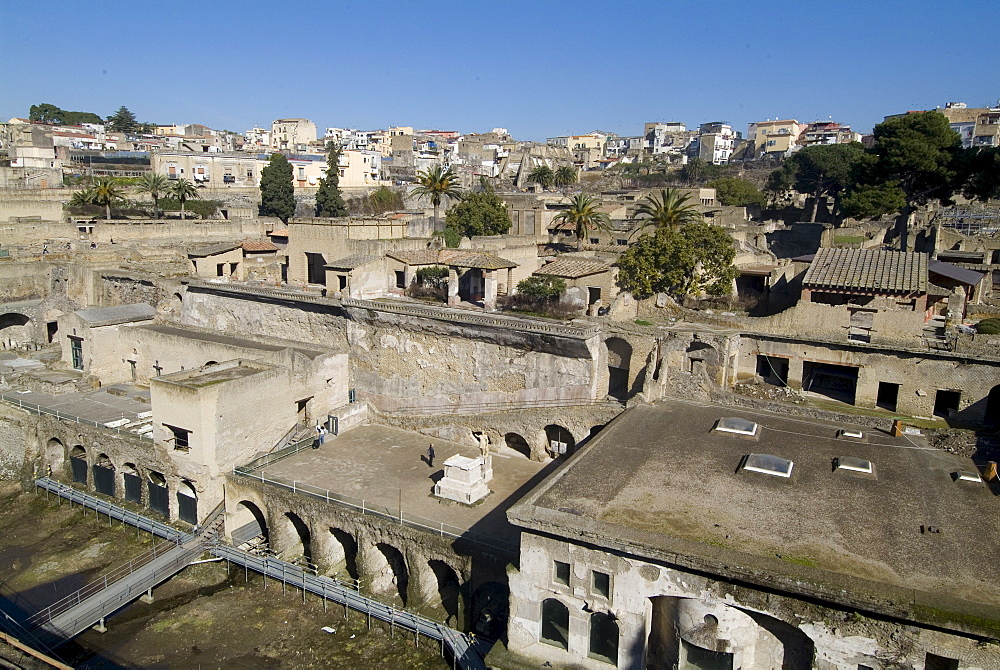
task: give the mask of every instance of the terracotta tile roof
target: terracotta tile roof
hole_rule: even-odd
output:
[[[336,269],[354,269],[363,265],[379,260],[379,256],[360,254],[353,254],[329,263],[324,267]]]
[[[241,243],[218,243],[216,244],[202,245],[192,248],[187,251],[187,256],[198,258],[211,256],[224,253],[241,247]]]
[[[576,278],[605,272],[611,269],[609,265],[601,261],[589,259],[560,258],[544,265],[532,274],[539,275],[547,275],[568,278]]]
[[[440,250],[434,249],[412,250],[411,251],[387,252],[387,256],[403,262],[409,265],[430,265],[439,263],[439,256]]]
[[[265,251],[276,251],[279,249],[276,245],[269,241],[245,241],[242,245],[244,251],[258,252]]]
[[[817,252],[803,280],[803,288],[851,289],[884,294],[896,294],[927,293],[928,257],[921,253],[860,249],[845,249],[821,248]]]
[[[409,265],[431,265],[438,264],[458,267],[488,269],[497,269],[517,267],[517,264],[490,253],[472,250],[462,250],[446,249],[442,250],[427,249],[422,250],[395,252],[388,252],[387,256],[401,261]]]
[[[288,229],[281,229],[279,230],[273,230],[267,233],[270,237],[288,237],[289,234]]]

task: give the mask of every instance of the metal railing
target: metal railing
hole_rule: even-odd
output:
[[[256,472],[245,467],[236,467],[233,471],[235,475],[246,477],[277,486],[333,504],[349,508],[368,516],[378,517],[400,525],[436,535],[467,542],[476,547],[483,547],[509,555],[517,555],[518,549],[516,543],[486,535],[467,529],[409,514],[402,511],[346,495],[340,494],[295,480],[267,476],[263,470]]]
[[[321,596],[326,601],[336,602],[356,611],[424,636],[440,641],[451,653],[456,666],[467,670],[485,670],[486,666],[469,637],[438,622],[362,596],[356,589],[328,577],[315,575],[300,567],[269,556],[261,556],[217,543],[209,549],[211,554],[264,575]],[[42,478],[35,481],[37,486],[80,503],[105,514],[145,530],[155,529],[160,537],[165,525],[116,506],[47,478]],[[93,619],[98,607],[117,609],[126,603],[123,595],[120,602],[110,598],[88,609],[87,617]],[[209,530],[222,511],[222,504],[206,518],[205,528]],[[195,538],[191,535],[171,529],[181,543]],[[155,570],[154,579],[164,577],[167,567]],[[39,645],[50,649],[55,643]],[[190,557],[185,557],[185,565],[190,562]],[[137,589],[130,592],[133,596],[138,593]],[[85,616],[73,617],[82,621]]]
[[[282,448],[254,459],[243,466],[238,466],[237,469],[249,472],[265,467],[302,451],[311,447],[317,437],[309,436]]]
[[[84,601],[149,565],[154,560],[182,546],[176,542],[164,541],[155,545],[151,549],[137,557],[130,559],[128,563],[119,566],[104,576],[93,581],[76,591],[40,610],[27,619],[25,623],[30,627],[35,628],[43,626],[54,618],[79,605]]]
[[[112,431],[119,434],[131,436],[139,439],[152,441],[152,433],[144,435],[126,429],[109,427],[99,422],[68,414],[33,403],[29,403],[9,394],[1,394],[0,399],[17,407],[38,415],[48,415],[60,420],[86,425]],[[139,420],[137,416],[134,420]]]

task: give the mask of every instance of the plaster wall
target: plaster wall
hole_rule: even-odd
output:
[[[927,651],[959,660],[961,669],[1000,667],[1000,656],[974,639],[863,616],[780,594],[763,592],[648,561],[525,531],[522,535],[520,564],[510,569],[511,608],[508,632],[509,650],[536,663],[547,662],[564,667],[607,668],[607,663],[589,655],[590,620],[594,613],[612,613],[619,628],[617,668],[668,667],[683,660],[685,650],[680,640],[704,649],[733,654],[733,667],[835,670],[863,665],[882,669],[890,658],[899,667],[922,668]],[[569,612],[568,649],[542,641],[541,602],[554,597],[567,606]],[[594,589],[594,571],[610,575],[609,598]],[[571,565],[568,585],[555,578],[554,560]]]

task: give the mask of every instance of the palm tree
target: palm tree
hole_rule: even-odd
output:
[[[553,185],[554,181],[554,172],[548,165],[540,164],[531,171],[528,176],[528,181],[536,183],[544,189],[547,189]]]
[[[458,176],[449,168],[445,170],[440,166],[434,166],[428,170],[417,173],[417,187],[411,191],[412,195],[429,198],[434,208],[434,220],[436,226],[438,219],[439,207],[443,198],[459,199],[462,193],[458,185]]]
[[[180,179],[174,183],[170,189],[171,195],[179,201],[180,207],[181,218],[185,219],[185,203],[187,199],[197,198],[197,191],[192,183],[186,179]]]
[[[577,193],[571,200],[569,208],[563,210],[554,217],[553,221],[560,221],[573,224],[578,243],[578,250],[582,249],[583,241],[589,230],[610,231],[610,218],[606,213],[599,210],[599,201],[592,196],[581,193]]]
[[[111,220],[110,209],[112,204],[120,201],[125,200],[124,192],[114,180],[110,177],[102,177],[97,179],[94,185],[90,190],[91,193],[90,198],[93,203],[105,207],[106,219]]]
[[[636,218],[643,218],[647,219],[642,228],[652,225],[657,231],[664,230],[674,230],[686,223],[698,221],[701,217],[694,204],[690,202],[689,196],[675,189],[662,189],[659,198],[653,194],[648,195],[635,211]]]
[[[560,187],[568,186],[577,182],[577,172],[572,166],[564,165],[556,169],[553,176],[553,182],[555,186]]]
[[[69,202],[69,205],[74,206],[82,206],[94,204],[94,196],[93,187],[89,187],[84,189],[74,192]]]
[[[143,175],[138,184],[140,192],[148,193],[154,201],[154,215],[156,219],[160,218],[160,213],[158,205],[159,197],[167,192],[170,188],[169,180],[164,175],[152,172],[148,172]]]

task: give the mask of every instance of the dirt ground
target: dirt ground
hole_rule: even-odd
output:
[[[220,561],[190,566],[154,591],[152,604],[136,602],[107,620],[107,633],[89,630],[56,652],[61,659],[77,668],[242,668],[253,669],[304,668],[448,668],[440,655],[439,643],[422,637],[417,646],[412,635],[372,620],[370,630],[365,616],[352,611],[345,617],[344,608],[328,602],[326,612],[321,599],[290,588],[283,594],[280,582],[268,581],[265,587],[262,577]],[[36,495],[8,491],[0,495],[0,589],[8,610],[33,611],[67,594],[152,546],[150,536],[127,526],[109,527],[107,518]],[[335,630],[331,633],[323,632],[324,625]]]

